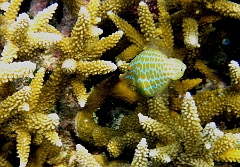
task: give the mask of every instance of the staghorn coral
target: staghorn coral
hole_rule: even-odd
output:
[[[184,44],[186,45],[187,49],[191,49],[200,47],[200,44],[198,42],[198,34],[199,36],[198,29],[198,25],[197,21],[191,18],[185,18],[183,21],[183,29],[184,35],[183,33],[184,37]]]
[[[99,166],[213,166],[217,161],[226,162],[239,162],[239,66],[236,60],[229,63],[229,73],[224,65],[216,66],[222,63],[211,63],[211,58],[218,59],[216,52],[226,56],[225,65],[232,59],[239,60],[236,56],[228,54],[225,49],[234,42],[228,32],[223,28],[230,16],[237,24],[239,4],[224,0],[196,1],[170,0],[166,1],[158,0],[148,0],[144,2],[132,1],[93,0],[89,1],[70,1],[62,1],[76,19],[73,28],[68,26],[69,34],[61,34],[55,27],[61,13],[61,8],[53,15],[57,7],[56,3],[49,6],[34,17],[28,15],[20,0],[0,0],[0,50],[1,54],[0,71],[0,108],[1,112],[0,155],[0,166],[30,166],[41,167],[47,164],[51,166],[78,166],[83,163],[94,164]],[[172,58],[178,58],[186,64],[187,68],[181,80],[172,82],[168,85],[168,89],[159,96],[147,98],[142,96],[124,80],[119,80],[119,74],[129,70],[129,63],[137,54],[150,47],[160,49],[163,53]],[[106,17],[111,18],[121,31],[116,31]],[[209,90],[205,85],[210,78],[212,85]],[[125,42],[118,42],[124,34],[126,35]],[[38,8],[36,0],[30,10]],[[50,65],[44,69],[41,60]],[[228,87],[219,87],[224,81]],[[229,36],[230,44],[226,42]],[[112,113],[112,118],[106,115]],[[114,58],[117,65],[113,64]],[[139,13],[139,17],[134,14]]]
[[[172,161],[180,166],[188,165],[199,166],[204,165],[209,166],[213,166],[213,160],[219,160],[216,155],[213,159],[214,151],[210,152],[204,147],[203,142],[206,139],[200,137],[205,130],[202,126],[207,123],[220,113],[217,110],[221,112],[221,113],[225,111],[224,104],[237,104],[233,101],[225,103],[226,99],[224,97],[219,99],[218,93],[220,94],[224,91],[218,90],[210,92],[206,91],[193,96],[195,101],[191,100],[186,102],[188,98],[191,99],[190,95],[186,95],[185,100],[180,100],[177,105],[182,105],[182,107],[178,106],[176,110],[182,113],[173,117],[177,120],[171,118],[172,113],[168,108],[172,101],[169,103],[167,97],[157,101],[149,107],[148,115],[161,122],[162,123],[149,123],[151,128],[146,134],[144,133],[135,139],[140,140],[141,136],[151,135],[156,140],[160,140],[150,151],[150,158],[153,161],[148,164],[154,166]],[[132,44],[118,56],[116,58],[117,63],[121,71],[129,69],[126,63],[135,57],[140,51],[152,46],[157,46],[172,57],[178,57],[177,52],[179,48],[173,48],[173,44],[171,26],[169,22],[170,16],[173,20],[173,28],[177,24],[176,20],[177,13],[171,16],[169,15],[164,7],[164,2],[158,0],[158,6],[160,11],[159,23],[154,23],[148,10],[146,4],[141,2],[138,9],[140,18],[139,19],[140,27],[143,34],[142,35],[128,23],[110,11],[108,14],[111,20],[116,24],[118,28],[124,31],[129,40]],[[195,70],[199,70],[204,75],[216,84],[217,84],[217,78],[207,66],[199,59],[199,55],[201,47],[201,42],[206,35],[198,32],[198,23],[195,19],[189,18],[191,12],[189,7],[195,3],[190,3],[186,4],[182,3],[183,13],[186,12],[186,15],[177,15],[184,20],[183,25],[184,29],[182,35],[182,47],[186,47],[182,51],[188,54],[182,59],[190,64],[193,62],[193,65],[188,67],[190,68],[188,74]],[[127,147],[122,138],[122,140],[114,134],[109,141],[108,150],[111,156],[115,157],[121,153],[123,149]],[[185,80],[181,86],[175,84],[169,85],[175,88],[177,95],[175,99],[181,99],[185,92],[192,89],[201,82],[204,81],[201,79],[194,80]],[[180,135],[181,137],[180,141],[183,141],[185,150],[187,152],[184,152],[180,142],[172,136]],[[236,89],[236,85],[228,89],[224,90],[229,98],[231,95],[227,93],[231,88]],[[203,15],[199,8],[199,12],[195,6],[194,11],[196,14],[201,13],[199,16]],[[122,120],[124,125],[124,127],[129,126],[129,130],[131,125],[125,124],[126,115]],[[137,110],[131,114],[133,120],[139,111]],[[188,115],[184,117],[184,112],[188,113],[191,111],[194,115]],[[139,116],[140,122],[147,119],[143,116]],[[234,111],[236,112],[236,107],[229,109],[229,112]],[[164,147],[162,146],[169,140],[168,146]],[[158,124],[155,132],[153,127],[153,125]],[[200,7],[204,8],[206,4],[203,2]],[[156,107],[165,108],[162,112]],[[197,120],[190,125],[191,121],[187,119]],[[216,110],[216,106],[214,101],[220,105]],[[203,96],[208,94],[211,100]],[[192,84],[187,87],[183,85],[188,83]],[[128,130],[124,130],[125,135],[128,135]],[[189,129],[188,126],[192,127],[196,129]],[[194,23],[193,29],[188,29],[193,25]],[[189,103],[189,107],[183,107]],[[180,154],[181,154],[179,158],[175,158]],[[145,124],[142,129],[146,128]],[[200,36],[202,40],[198,40]],[[234,76],[239,72],[235,72]],[[214,99],[215,95],[218,99]],[[138,131],[137,127],[134,131]],[[206,148],[210,145],[206,144]],[[179,40],[178,35],[176,40]],[[162,38],[159,41],[158,37]],[[221,146],[215,146],[219,148]],[[208,22],[207,24],[212,24]],[[202,121],[200,125],[200,120]]]
[[[25,62],[21,62],[17,63],[15,62],[8,64],[1,62],[1,66],[0,68],[1,72],[0,76],[1,80],[1,84],[6,83],[15,79],[23,77],[28,77],[33,78],[33,74],[32,74],[36,67],[37,66],[33,63],[29,61],[23,61]]]
[[[156,97],[148,100],[149,109],[148,113],[150,117],[144,116],[140,113],[138,115],[140,124],[147,134],[142,134],[133,140],[140,140],[140,136],[149,134],[151,136],[155,137],[156,146],[150,149],[149,154],[150,161],[147,165],[151,166],[160,166],[164,164],[172,162],[176,165],[180,166],[184,165],[203,166],[213,166],[214,164],[213,160],[222,161],[238,161],[238,154],[239,150],[236,148],[240,139],[239,137],[239,133],[234,134],[232,133],[225,133],[218,129],[213,122],[206,124],[205,128],[200,120],[204,120],[201,112],[196,105],[194,100],[190,93],[187,93],[183,99],[180,116],[173,118],[170,115],[170,111],[167,107],[167,97]],[[120,154],[115,151],[121,151],[125,147],[130,147],[124,141],[125,136],[130,137],[128,131],[122,139],[114,137],[109,141],[108,148],[113,157]],[[239,69],[239,65],[231,72],[232,76]],[[140,159],[138,163],[133,160],[132,165],[141,164]],[[223,141],[227,141],[228,144],[223,145]],[[234,61],[229,66],[233,68]],[[105,129],[105,133],[110,130]],[[125,127],[130,125],[124,124]],[[147,141],[151,141],[148,137]],[[148,154],[147,150],[144,154]],[[124,120],[120,123],[123,124]],[[227,154],[228,152],[232,153]]]
[[[68,75],[72,74],[76,74],[76,80],[81,83],[82,86],[76,86],[76,82],[72,82],[73,89],[76,93],[82,108],[86,102],[86,92],[82,88],[84,85],[83,81],[90,76],[94,75],[105,74],[116,70],[116,65],[109,61],[100,60],[102,54],[107,50],[116,45],[116,44],[123,35],[123,31],[118,31],[112,34],[107,37],[102,37],[100,40],[99,37],[102,33],[101,29],[97,27],[97,24],[100,20],[98,16],[100,1],[98,0],[94,0],[87,3],[86,7],[82,6],[79,11],[77,20],[75,26],[74,26],[70,37],[66,37],[59,42],[59,46],[61,54],[60,62],[63,63],[61,67],[64,73]],[[83,97],[84,99],[80,98]]]
[[[180,60],[172,58],[168,59],[168,55],[164,54],[172,54],[173,44],[171,33],[172,31],[170,24],[170,19],[166,18],[161,15],[168,15],[164,6],[164,1],[158,1],[159,11],[159,20],[160,24],[156,27],[153,19],[148,7],[146,3],[140,1],[138,9],[139,20],[141,31],[143,34],[142,36],[130,25],[126,22],[111,12],[108,12],[109,17],[114,21],[117,26],[125,31],[130,40],[136,44],[141,50],[144,50],[131,61],[129,70],[123,75],[120,76],[120,78],[129,80],[131,85],[135,86],[142,95],[148,97],[152,97],[163,92],[166,88],[171,80],[176,80],[182,77],[186,68],[185,64],[183,64]],[[132,51],[134,45],[132,45],[123,52],[120,56],[126,55],[128,59],[128,57],[126,51]],[[169,29],[166,31],[162,30],[163,27],[167,27]],[[162,50],[164,47],[163,52],[158,50]],[[127,59],[122,59],[125,61]],[[138,50],[137,48],[134,49]]]
[[[49,50],[59,41],[62,39],[62,36],[50,25],[48,23],[57,7],[57,4],[53,4],[36,15],[33,20],[30,20],[29,15],[25,13],[20,14],[17,18],[17,14],[20,4],[21,6],[21,1],[14,1],[9,5],[9,9],[6,11],[2,26],[1,27],[1,33],[6,41],[5,46],[3,50],[1,60],[6,63],[9,63],[13,61],[13,59],[19,58],[20,59],[28,59],[39,54],[42,49]]]
[[[118,56],[117,55],[117,60],[128,61],[128,60],[134,58],[141,51],[150,48],[158,49],[162,51],[167,54],[171,54],[173,47],[173,42],[172,31],[169,18],[165,8],[163,7],[165,6],[163,1],[159,1],[158,4],[159,8],[159,22],[162,24],[159,24],[157,28],[153,21],[152,15],[149,10],[146,3],[142,2],[139,3],[138,11],[139,15],[139,19],[141,31],[144,35],[141,34],[133,27],[124,20],[119,17],[114,13],[112,11],[108,12],[108,15],[113,22],[115,23],[118,28],[124,31],[126,35],[133,44],[128,47],[128,48],[124,50],[125,51]],[[161,41],[159,38],[160,36],[162,39]],[[130,54],[135,53],[137,54],[132,55]],[[130,55],[132,56],[130,59]]]
[[[143,167],[146,167],[148,163],[147,156],[148,158],[148,153],[149,151],[147,147],[147,143],[145,138],[144,139],[143,137],[137,146],[137,150],[136,148],[135,154],[133,160],[131,164],[132,167],[139,167],[137,166],[141,167],[139,166]]]
[[[110,133],[111,129],[103,128],[97,128],[98,133],[107,135],[105,139],[109,140],[107,146],[111,156],[115,157],[122,153],[123,149],[133,147],[128,144],[127,139],[132,138],[132,140],[140,140],[142,136],[148,136],[147,140],[151,145],[151,135],[155,140],[155,149],[153,145],[149,152],[149,157],[151,161],[148,166],[160,166],[164,164],[172,162],[176,165],[189,165],[200,166],[202,165],[211,166],[215,165],[213,160],[222,161],[238,161],[238,149],[234,149],[237,147],[239,139],[239,134],[225,133],[220,130],[216,127],[215,123],[211,122],[203,126],[205,122],[209,122],[214,115],[210,116],[217,110],[211,109],[207,117],[204,115],[202,106],[209,105],[207,106],[217,107],[213,105],[216,100],[212,100],[207,103],[195,103],[194,99],[199,102],[198,96],[203,95],[207,92],[203,92],[198,94],[193,97],[188,93],[184,96],[181,108],[181,115],[171,118],[169,109],[168,108],[168,97],[156,97],[148,100],[149,110],[147,114],[151,117],[141,115],[140,110],[136,110],[139,118],[139,123],[146,132],[147,133],[140,133],[140,129],[136,128],[130,130],[131,125],[125,123],[124,118],[121,122],[120,128],[123,125],[125,131],[122,139],[117,136],[122,133],[121,131],[112,133]],[[91,133],[87,136],[95,138],[96,131],[94,130],[98,125],[89,120],[86,121],[89,116],[84,116],[81,110],[81,120],[86,120],[85,124],[80,122],[80,118],[78,115],[77,118],[78,124],[93,128]],[[231,78],[236,78],[232,81],[237,80],[235,72],[239,70],[239,66],[234,67],[234,61],[229,65],[231,68]],[[77,127],[78,133],[83,134],[85,127],[80,131],[80,127]],[[222,142],[228,140],[228,145],[223,146]],[[232,152],[231,157],[226,155],[230,150]],[[128,133],[132,131],[138,131],[139,134]],[[98,138],[93,143],[98,144],[100,138]],[[132,114],[131,120],[135,120],[133,118],[135,114]],[[236,86],[233,82],[232,89]],[[80,138],[86,140],[86,136]],[[213,91],[208,93],[210,94],[216,92]],[[226,88],[226,91],[232,88]],[[201,98],[202,100],[206,100],[206,98]],[[125,130],[128,126],[129,130]],[[222,156],[226,156],[225,160]],[[208,120],[205,118],[211,118]],[[101,145],[107,145],[102,143]],[[91,122],[92,125],[88,124]]]
[[[155,120],[146,116],[139,114],[139,119],[140,123],[147,132],[152,134],[163,135],[164,137],[159,138],[160,142],[157,145],[155,149],[150,150],[149,156],[155,165],[172,161],[176,164],[181,165],[186,165],[203,166],[201,165],[214,166],[213,159],[220,160],[218,156],[222,156],[226,155],[226,150],[232,151],[237,145],[237,141],[239,141],[239,134],[225,133],[216,128],[216,125],[213,123],[207,124],[204,130],[201,125],[198,113],[197,108],[191,95],[187,93],[183,100],[182,107],[182,111],[180,116],[176,118],[174,124],[167,124],[168,128],[171,127],[172,131],[169,131],[172,133],[176,130],[177,135],[180,131],[179,139],[169,138],[170,133],[165,130],[160,130],[167,125],[158,126],[161,124],[157,120],[158,118]],[[238,159],[237,155],[239,150],[235,149],[236,153],[233,161],[237,161]],[[222,140],[227,140],[229,145],[222,146]],[[159,103],[160,98],[156,98],[153,103]],[[232,159],[226,157],[225,161],[232,161]],[[159,144],[162,142],[166,143],[165,140],[168,141],[168,144]],[[180,147],[180,143],[183,143],[184,149]],[[169,114],[169,112],[165,112],[164,114]],[[208,132],[212,131],[212,133]]]
[[[1,83],[2,97],[7,97],[1,100],[1,111],[3,116],[1,120],[2,135],[11,137],[11,133],[16,133],[15,139],[17,142],[17,153],[20,158],[20,166],[41,166],[50,155],[44,154],[41,159],[35,160],[33,159],[28,163],[30,151],[30,144],[34,144],[41,148],[47,138],[50,145],[63,146],[55,128],[59,125],[59,116],[55,113],[50,113],[61,92],[66,88],[68,76],[75,73],[77,68],[78,77],[73,81],[74,89],[79,89],[76,82],[78,78],[81,82],[90,75],[105,74],[116,69],[115,65],[109,61],[97,60],[101,54],[114,45],[122,35],[121,31],[100,40],[97,39],[101,32],[95,25],[99,21],[97,17],[97,12],[100,1],[92,1],[88,4],[87,8],[83,7],[81,8],[78,21],[73,29],[71,38],[65,38],[52,26],[48,23],[58,5],[56,3],[51,5],[42,11],[38,12],[34,18],[30,19],[27,13],[18,14],[22,0],[16,0],[11,2],[1,2],[1,5],[8,5],[8,7],[4,8],[5,12],[1,21],[1,32],[4,42],[4,48],[1,54]],[[36,64],[28,61],[20,62],[19,61],[36,57],[44,52],[53,54],[58,48],[62,55],[53,72],[53,73],[44,85],[45,68],[36,69]],[[22,78],[29,79],[27,86],[9,95],[10,91],[6,91],[8,84]],[[78,43],[69,49],[63,48],[62,44],[67,42]],[[80,97],[82,93],[86,96],[86,90],[83,83],[83,91],[77,92]],[[81,61],[76,62],[76,60],[80,60],[79,55],[83,56],[88,55],[88,58],[82,58]],[[79,99],[80,103],[84,105],[87,97],[83,100]],[[95,45],[91,47],[89,44],[94,41]],[[93,56],[93,61],[83,61],[87,59],[90,60]],[[33,79],[33,74],[34,70],[36,74]],[[81,35],[83,31],[86,27],[86,31]],[[6,163],[3,158],[2,164]],[[36,156],[43,154],[39,152]],[[89,55],[90,51],[94,56]],[[75,50],[74,54],[71,50]],[[76,64],[74,67],[72,62]],[[84,52],[87,50],[88,46],[88,52]],[[90,14],[88,11],[90,8]],[[91,15],[91,21],[89,18]]]
[[[171,54],[170,56],[174,56],[179,57],[176,55],[175,48],[171,47],[168,48],[167,46],[173,46],[171,41],[164,42],[164,35],[171,35],[172,32],[168,33],[162,31],[165,30],[172,30],[169,27],[169,23],[167,21],[164,28],[160,26],[159,27],[160,23],[154,24],[150,17],[149,13],[146,13],[146,5],[141,5],[144,3],[140,3],[139,12],[140,17],[139,21],[143,36],[125,21],[116,15],[112,11],[108,12],[109,17],[113,20],[117,27],[125,32],[129,39],[133,44],[128,47],[125,51],[116,58],[117,63],[123,71],[130,68],[125,63],[129,61],[134,58],[133,54],[137,55],[141,50],[149,46],[154,45],[158,45],[162,47],[163,51],[167,52]],[[158,120],[162,121],[167,124],[171,127],[168,131],[175,131],[183,136],[183,140],[189,140],[190,143],[186,142],[185,147],[189,148],[189,152],[192,152],[193,148],[188,144],[196,144],[196,140],[200,146],[202,142],[199,137],[199,136],[202,131],[204,131],[202,125],[208,122],[213,119],[213,117],[218,115],[220,113],[215,110],[216,105],[212,106],[217,100],[216,104],[224,103],[226,104],[237,104],[234,102],[222,102],[227,99],[221,97],[221,100],[213,99],[213,97],[219,98],[217,92],[220,94],[224,91],[216,90],[216,94],[215,91],[199,93],[194,96],[193,95],[195,102],[188,102],[192,104],[190,105],[196,106],[192,103],[196,103],[197,108],[193,109],[195,112],[194,117],[198,111],[199,118],[192,117],[193,120],[198,120],[198,123],[194,122],[192,126],[195,126],[197,123],[196,129],[190,136],[184,136],[185,132],[183,131],[189,128],[181,128],[174,124],[173,120],[171,121],[170,112],[168,108],[169,103],[165,98],[164,102],[157,102],[153,106],[157,107],[159,103],[163,103],[165,110],[169,115],[164,117],[166,120],[161,119],[160,112],[157,108],[155,109],[156,113],[150,110],[148,114],[152,116]],[[204,75],[211,80],[217,85],[217,78],[205,64],[204,66],[199,57],[201,47],[200,43],[203,39],[205,34],[200,34],[197,30],[198,24],[197,20],[203,15],[203,11],[194,6],[194,10],[190,12],[191,8],[188,8],[195,3],[187,2],[189,3],[181,4],[183,9],[182,12],[185,12],[188,17],[184,15],[177,15],[183,18],[179,20],[186,19],[183,24],[194,24],[194,29],[192,30],[186,28],[185,33],[182,34],[183,38],[182,39],[184,45],[180,47],[187,47],[182,51],[188,53],[183,60],[193,62],[194,64],[193,66],[189,66],[190,70],[198,70]],[[164,142],[164,138],[155,136],[161,141],[157,146],[155,150],[150,151],[153,159],[153,164],[159,164],[160,158],[162,163],[170,162],[171,159],[175,157],[182,152],[182,149],[179,142],[173,143],[164,149],[161,142]],[[213,159],[209,158],[212,155],[206,154],[206,157],[200,157],[205,154],[204,149],[198,151],[196,147],[196,155],[186,155],[189,153],[182,153],[181,155],[175,163],[179,165],[183,165],[185,164],[198,166],[203,165],[213,166]],[[204,80],[198,79],[196,80],[190,80],[192,85],[188,87],[179,85],[176,89],[177,94],[181,96],[187,91],[192,89],[201,82]],[[118,153],[123,148],[116,148],[119,147],[125,147],[122,140],[116,137],[112,137],[112,140],[110,140],[110,146],[114,142],[116,147],[114,152]],[[182,123],[177,115],[175,117],[180,126],[189,126],[190,122],[186,121],[192,116],[186,116],[185,123]],[[197,13],[194,14],[198,14],[200,13],[199,17],[194,19],[188,18],[193,11]],[[176,20],[177,12],[172,16],[168,16],[175,20],[173,22],[173,28],[177,24]],[[185,45],[189,45],[192,41],[191,32],[195,37],[194,45],[190,46],[183,46]],[[206,5],[210,5],[203,2],[198,8],[206,8]],[[211,100],[206,99],[204,96],[205,93],[211,96]],[[217,108],[220,112],[225,110],[222,105]],[[181,109],[181,116],[184,112],[184,109],[178,106],[176,110]],[[159,41],[156,38],[156,34],[163,38]],[[233,111],[237,112],[235,107],[228,111]],[[172,157],[166,155],[167,149]],[[191,42],[189,43],[185,42],[183,41],[189,39]],[[225,90],[226,94],[231,88]],[[111,155],[111,147],[108,147],[110,153]],[[163,19],[169,19],[166,15]],[[238,86],[232,86],[233,90]],[[152,136],[155,132],[149,132]],[[163,156],[159,155],[160,153],[164,153]],[[157,43],[150,43],[147,41],[155,42]],[[225,96],[231,97],[231,95],[229,94]],[[163,134],[163,136],[167,137],[167,134]],[[161,1],[158,1],[159,4],[162,4]],[[154,27],[159,26],[157,30]],[[202,113],[203,109],[205,111],[203,115]],[[197,39],[201,36],[201,40]],[[182,105],[186,105],[184,101]],[[205,117],[205,112],[208,112]],[[158,125],[163,128],[163,125]],[[186,79],[184,82],[188,83]],[[151,41],[150,38],[155,40]],[[157,128],[158,131],[161,128]],[[195,131],[199,132],[195,134]],[[189,161],[185,160],[189,158]],[[172,86],[175,87],[174,83]],[[182,103],[180,100],[179,104]],[[208,22],[207,24],[212,24]],[[168,28],[166,25],[168,23]],[[200,125],[200,120],[202,121]],[[169,4],[166,5],[170,5],[170,0]],[[197,62],[196,59],[199,59]],[[217,157],[214,158],[217,160]],[[208,101],[204,103],[204,101]],[[179,148],[175,150],[175,148]],[[115,154],[111,156],[115,156]],[[186,56],[190,55],[189,57]],[[194,156],[191,158],[189,157]]]
[[[58,120],[58,116],[55,114],[48,114],[34,113],[34,109],[37,104],[42,85],[44,70],[42,67],[33,79],[30,85],[24,87],[20,90],[9,96],[1,102],[1,111],[6,113],[2,113],[3,116],[1,122],[1,128],[5,129],[3,134],[8,136],[13,132],[17,133],[16,140],[18,142],[17,146],[18,154],[20,158],[20,166],[26,166],[28,160],[30,149],[31,140],[31,136],[43,135],[44,137],[56,145],[61,146],[61,142],[56,132],[55,131],[55,127],[59,124]],[[26,72],[29,70],[21,66],[21,70]],[[8,70],[7,68],[2,71],[4,75],[4,70]],[[16,77],[25,77],[20,75]],[[37,144],[41,145],[41,141]],[[44,125],[41,123],[45,122]]]

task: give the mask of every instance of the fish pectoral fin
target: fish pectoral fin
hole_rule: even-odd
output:
[[[125,80],[129,83],[128,84],[135,87],[136,86],[136,82],[133,74],[131,71],[129,71],[124,74],[120,74],[119,79],[121,80]]]

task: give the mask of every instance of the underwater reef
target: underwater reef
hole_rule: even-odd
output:
[[[238,166],[240,162],[240,65],[240,44],[240,4],[226,0],[71,0],[0,0],[0,139],[0,167],[163,167],[188,167]]]

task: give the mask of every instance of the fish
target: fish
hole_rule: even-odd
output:
[[[175,80],[179,79],[183,76],[186,69],[186,65],[180,60],[175,58],[168,58],[166,54],[157,49],[150,48],[148,49],[143,51],[138,55],[130,62],[130,66],[129,70],[125,73],[120,75],[120,79],[124,79],[129,81],[128,82],[140,92],[143,96],[148,97],[153,97],[157,95],[162,93],[168,86],[171,81],[171,80]]]

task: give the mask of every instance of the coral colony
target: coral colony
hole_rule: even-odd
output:
[[[209,167],[226,165],[233,166],[240,162],[240,68],[238,63],[239,55],[235,56],[237,50],[234,46],[235,38],[239,39],[240,4],[225,0],[92,0],[31,0],[0,0],[0,153],[0,166],[7,167],[42,167],[46,166],[61,167],[137,167],[180,166]]]

